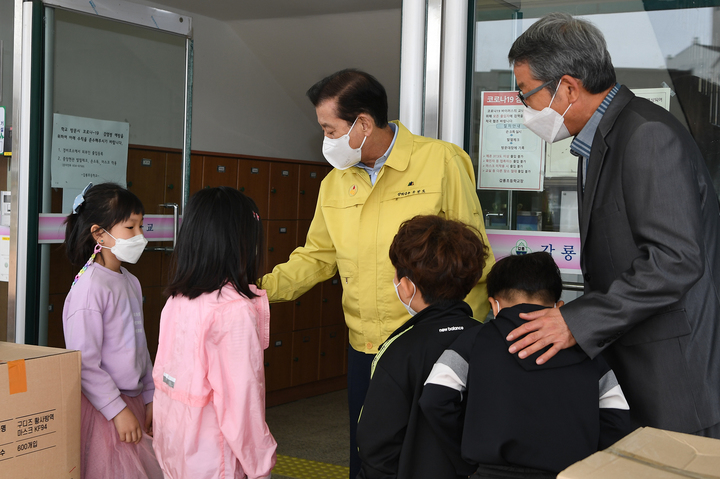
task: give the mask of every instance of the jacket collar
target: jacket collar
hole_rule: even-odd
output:
[[[413,134],[403,125],[397,120],[389,122],[396,124],[398,128],[397,138],[390,154],[384,165],[399,171],[405,171],[408,167],[413,148]],[[341,171],[341,176],[351,173],[357,173],[356,168],[362,171],[362,169],[355,167],[351,167]]]
[[[398,126],[398,133],[396,141],[392,151],[386,162],[386,165],[398,171],[405,171],[409,164],[411,155],[413,151],[413,142],[414,144],[413,134],[397,120],[392,122]]]
[[[537,365],[535,360],[550,348],[549,346],[529,356],[524,359],[520,359],[517,354],[512,354],[518,364],[528,371],[546,369],[557,368],[579,363],[589,358],[577,345],[568,349],[562,350],[543,365]],[[509,333],[516,328],[527,322],[519,317],[519,313],[527,313],[547,308],[546,307],[532,304],[519,304],[512,307],[501,309],[496,318],[487,324],[496,327],[502,338],[506,338]],[[507,347],[509,348],[511,344],[515,342],[515,341],[505,341]]]
[[[454,301],[435,304],[429,306],[412,317],[392,333],[388,338],[388,341],[395,336],[401,334],[406,330],[415,325],[429,323],[433,321],[440,320],[447,321],[450,317],[467,318],[472,317],[472,309],[468,304],[463,301]]]
[[[601,169],[605,159],[608,148],[606,138],[611,131],[618,117],[626,106],[635,96],[627,87],[623,85],[610,103],[598,126],[593,140],[584,191],[583,192],[581,173],[578,174],[578,191],[581,196],[580,222],[581,250],[584,251],[584,244],[589,226],[590,217]]]

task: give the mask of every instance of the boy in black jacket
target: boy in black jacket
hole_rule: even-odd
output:
[[[464,460],[457,471],[465,476],[488,478],[554,478],[559,471],[599,450],[609,446],[631,431],[628,404],[612,370],[600,356],[592,360],[577,346],[563,350],[545,364],[537,365],[534,359],[545,351],[538,351],[531,360],[522,360],[507,351],[511,343],[505,340],[508,333],[523,323],[518,314],[550,307],[561,307],[562,280],[557,265],[548,253],[541,252],[504,258],[495,264],[487,278],[488,296],[496,318],[481,327],[463,334],[438,360],[427,380],[420,401],[422,410],[446,449],[452,454],[460,454]]]
[[[473,311],[463,300],[481,278],[488,251],[476,231],[461,223],[436,216],[418,216],[404,223],[400,228],[390,248],[390,259],[397,272],[393,281],[399,299],[413,317],[391,335],[381,347],[373,362],[370,384],[357,428],[357,443],[362,464],[358,478],[457,479],[455,463],[447,456],[420,410],[418,403],[425,379],[439,356],[461,333],[479,325],[471,316]]]

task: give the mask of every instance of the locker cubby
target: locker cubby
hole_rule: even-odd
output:
[[[267,404],[273,405],[344,388],[347,358],[348,337],[341,305],[342,287],[337,277],[316,286],[295,301],[271,304],[270,345],[265,353]],[[262,271],[271,271],[275,265],[286,261],[293,250],[304,243],[315,209],[321,181],[331,171],[331,167],[320,163],[208,152],[192,152],[189,185],[190,195],[205,187],[226,186],[237,188],[256,202],[265,230],[266,263]],[[159,207],[161,203],[181,203],[182,186],[182,155],[181,150],[131,145],[128,154],[128,189],[140,198],[148,214],[171,214],[171,210]],[[136,265],[126,266],[139,279],[143,289],[145,326],[149,350],[153,359],[157,349],[160,315],[166,299],[163,292],[170,279],[170,253],[146,251]],[[62,331],[62,306],[76,271],[67,261],[62,245],[51,245],[49,346],[64,347]],[[60,207],[63,191],[56,188],[53,192],[53,208]],[[152,243],[151,246],[171,246],[167,243]]]

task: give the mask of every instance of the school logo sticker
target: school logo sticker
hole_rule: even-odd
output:
[[[357,194],[358,190],[357,186],[356,185],[352,185],[349,190],[349,194],[352,198],[353,197]]]
[[[527,241],[525,239],[521,239],[517,241],[515,246],[511,250],[511,255],[523,255],[528,254],[533,252],[528,245]]]

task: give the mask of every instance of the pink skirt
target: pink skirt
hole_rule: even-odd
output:
[[[152,445],[152,438],[144,432],[145,416],[145,406],[141,395],[134,398],[124,395],[120,396],[135,416],[143,429],[143,437],[138,445],[121,442],[113,421],[108,421],[90,402],[83,393],[81,399],[81,479],[162,479],[163,475],[155,456]]]

